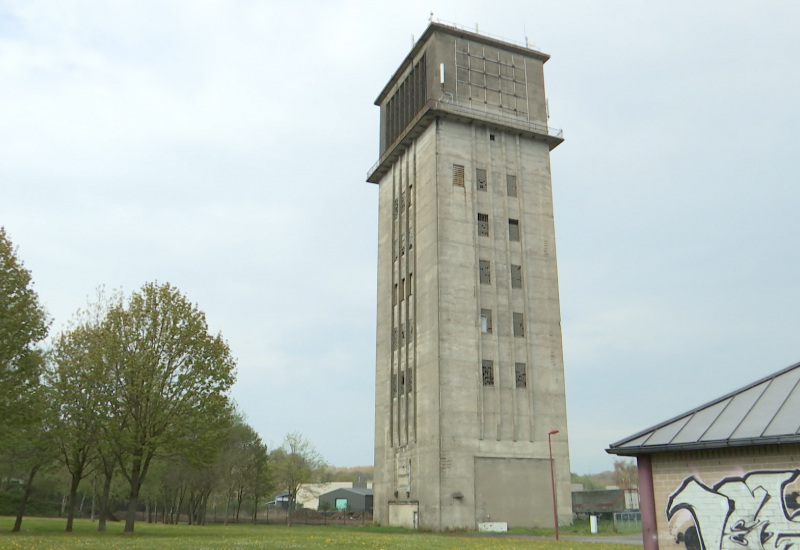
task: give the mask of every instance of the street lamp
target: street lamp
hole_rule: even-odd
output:
[[[550,458],[551,481],[553,500],[553,509],[555,532],[555,540],[559,540],[558,531],[557,502],[554,475],[554,463],[552,453],[552,447],[551,436],[560,432],[557,430],[551,430],[548,434],[548,442]]]

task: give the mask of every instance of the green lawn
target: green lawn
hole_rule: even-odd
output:
[[[598,550],[636,550],[637,546],[626,546],[609,544],[511,538],[506,536],[488,538],[457,534],[443,535],[374,527],[296,526],[210,525],[206,526],[169,525],[137,523],[135,535],[122,534],[122,524],[109,524],[108,533],[97,533],[95,524],[87,520],[76,520],[73,534],[64,533],[65,519],[24,518],[22,533],[10,533],[14,518],[0,517],[0,549],[62,550],[105,549],[175,549],[179,550],[318,549],[410,550],[467,549]]]

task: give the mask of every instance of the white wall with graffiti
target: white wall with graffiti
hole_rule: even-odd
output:
[[[759,550],[764,549],[787,550],[800,543],[800,445],[791,444],[652,454],[653,485],[655,501],[659,550]]]

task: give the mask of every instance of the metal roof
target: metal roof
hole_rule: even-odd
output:
[[[701,406],[610,445],[606,451],[611,454],[636,456],[658,452],[775,444],[780,443],[800,443],[800,362]]]

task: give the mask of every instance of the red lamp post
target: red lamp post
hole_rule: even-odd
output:
[[[551,480],[553,503],[553,510],[555,533],[555,540],[559,540],[558,529],[557,503],[554,474],[554,463],[552,453],[552,447],[551,436],[560,432],[557,430],[551,430],[548,434],[548,442],[550,458]]]

